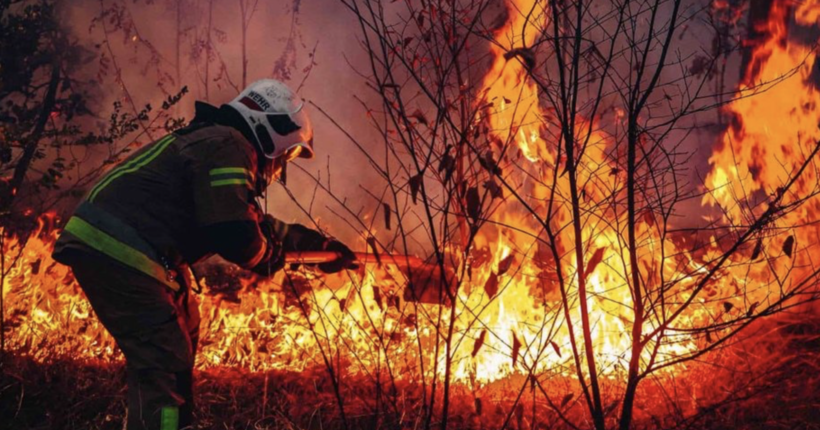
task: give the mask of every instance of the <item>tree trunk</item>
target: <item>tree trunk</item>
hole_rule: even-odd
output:
[[[181,85],[181,38],[182,28],[181,24],[182,2],[184,0],[177,0],[176,17],[176,37],[175,56],[176,62],[175,66],[176,80],[176,85],[179,86]]]
[[[212,48],[212,29],[213,7],[213,0],[209,0],[208,13],[208,18],[206,39],[205,72],[205,100],[210,101],[209,95],[210,77],[209,71],[210,67]]]
[[[52,72],[47,90],[37,122],[25,145],[22,155],[14,170],[9,186],[8,194],[4,195],[0,211],[4,215],[8,215],[10,211],[16,195],[22,185],[26,175],[34,159],[38,145],[48,120],[54,107],[60,76],[60,72],[59,65],[55,63],[52,68]]]
[[[636,183],[637,168],[636,164],[638,139],[637,124],[637,118],[634,114],[630,119],[627,161],[627,205],[628,249],[630,264],[631,286],[633,301],[633,309],[634,317],[631,334],[631,355],[628,372],[627,387],[624,396],[619,427],[622,430],[628,430],[631,424],[634,400],[639,380],[640,360],[642,349],[642,331],[644,315],[643,294],[640,277],[635,223],[636,223]]]
[[[52,68],[52,72],[47,90],[37,122],[25,145],[22,156],[15,167],[9,186],[7,194],[3,196],[2,206],[0,206],[0,214],[8,220],[16,196],[34,159],[38,145],[48,120],[54,107],[60,78],[60,68],[56,62]],[[5,354],[5,307],[3,289],[0,284],[0,354]],[[4,283],[6,274],[5,269],[5,249],[4,247],[0,255],[3,260],[0,264],[0,278]],[[0,246],[5,247],[5,240],[8,231],[7,227],[2,233],[4,237],[0,241]]]
[[[240,9],[241,15],[241,26],[242,38],[241,42],[242,60],[242,89],[246,88],[247,84],[247,67],[248,63],[247,56],[247,32],[249,24],[250,24],[246,17],[246,8],[245,0],[239,0]]]
[[[181,88],[181,41],[182,25],[181,27],[182,0],[177,0],[176,5],[176,40],[175,53],[176,61],[175,65],[176,81],[175,83],[177,88]],[[178,116],[180,112],[180,104],[177,103],[175,110]]]

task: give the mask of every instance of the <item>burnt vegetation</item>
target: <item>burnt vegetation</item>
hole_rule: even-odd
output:
[[[354,200],[333,186],[331,166],[290,166],[311,189],[281,188],[307,219],[326,229],[331,224],[356,230],[362,251],[422,256],[429,270],[402,275],[388,260],[324,278],[305,267],[293,267],[269,281],[216,261],[197,267],[205,282],[196,412],[200,428],[476,428],[620,428],[814,428],[820,424],[817,413],[820,324],[814,303],[820,294],[816,256],[819,138],[813,75],[816,45],[788,34],[788,27],[816,35],[818,26],[804,21],[818,5],[786,2],[647,0],[632,1],[490,0],[338,0],[357,34],[364,61],[343,66],[366,82],[369,94],[355,96],[363,124],[344,124],[320,101],[307,105],[317,123],[337,131],[378,181],[361,185]],[[2,251],[0,428],[121,428],[123,371],[117,348],[95,320],[70,272],[47,256],[62,215],[104,171],[138,147],[186,124],[181,105],[229,90],[238,91],[251,81],[254,46],[248,42],[262,7],[255,0],[88,1],[90,44],[59,18],[66,5],[58,0],[0,0],[0,247]],[[278,41],[282,48],[264,67],[273,76],[303,87],[322,56],[317,44],[307,42],[299,27],[302,2],[295,0],[282,11],[292,23]],[[143,19],[146,10],[169,15],[171,44],[157,44]],[[783,135],[770,136],[752,126],[767,121],[789,124]],[[240,34],[227,34],[219,11],[233,9]],[[135,94],[148,86],[156,101],[141,106]],[[140,84],[126,78],[123,64],[137,65]],[[377,141],[363,141],[356,126],[375,130]]]

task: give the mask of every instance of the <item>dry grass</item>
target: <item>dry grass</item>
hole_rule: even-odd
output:
[[[732,360],[736,365],[733,370],[713,362],[688,375],[677,376],[679,387],[699,385],[702,393],[686,407],[686,395],[678,397],[681,407],[670,406],[650,381],[645,383],[636,428],[705,429],[820,429],[820,317],[808,321],[803,317],[760,325],[754,341],[744,342],[725,351],[720,360]],[[122,364],[61,359],[42,362],[8,354],[0,366],[0,429],[60,429],[120,429],[124,403],[124,372]],[[216,368],[197,372],[197,418],[201,429],[344,429],[327,373],[320,368],[302,372],[281,372],[250,373],[237,368]],[[516,390],[523,380],[511,379],[477,391],[455,387],[450,428],[479,429],[498,429],[506,422],[509,429],[563,428],[562,423],[541,397],[528,391],[522,398],[522,406],[513,406]],[[414,386],[400,385],[394,389],[384,386],[379,389],[373,383],[346,375],[342,382],[348,429],[400,429],[423,428],[420,410],[420,389]],[[583,406],[571,401],[564,412],[582,423]],[[556,389],[552,400],[559,403],[563,392]],[[613,425],[616,414],[609,417]]]

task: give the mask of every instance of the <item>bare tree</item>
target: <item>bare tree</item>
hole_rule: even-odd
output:
[[[205,30],[205,47],[204,68],[205,68],[203,81],[205,94],[204,97],[206,101],[210,101],[210,66],[212,59],[212,52],[214,48],[212,39],[213,31],[213,0],[208,0],[207,9],[207,22]]]
[[[3,88],[0,95],[3,105],[0,115],[3,173],[6,178],[0,200],[0,250],[2,261],[0,276],[4,283],[11,270],[16,270],[30,235],[37,231],[39,217],[57,209],[62,204],[77,198],[77,190],[82,190],[109,165],[133,149],[133,145],[118,145],[118,140],[133,135],[138,140],[173,124],[166,111],[180,99],[186,90],[168,99],[162,109],[153,110],[150,105],[138,110],[130,97],[115,59],[104,55],[98,58],[102,67],[97,79],[110,73],[126,94],[133,113],[123,113],[121,103],[115,104],[106,128],[97,130],[87,125],[94,116],[89,107],[97,96],[83,70],[97,57],[74,40],[58,19],[60,5],[55,2],[16,1],[0,3],[0,25],[6,33],[14,33],[15,37],[3,41],[3,64],[25,65],[3,71]],[[0,351],[6,351],[4,292],[0,292]],[[88,162],[97,148],[107,154],[92,163]]]
[[[346,199],[333,184],[330,165],[314,172],[292,167],[314,178],[314,189],[293,199],[321,230],[326,221],[315,216],[320,204],[358,233],[370,253],[426,254],[428,266],[405,273],[388,264],[369,265],[359,271],[324,277],[294,269],[268,283],[216,264],[203,299],[203,362],[259,369],[284,363],[295,368],[317,362],[327,377],[316,378],[316,391],[329,393],[324,419],[342,427],[424,428],[461,426],[466,417],[485,429],[491,403],[500,427],[632,428],[650,419],[640,406],[647,398],[670,408],[678,427],[694,426],[705,411],[759,392],[764,385],[742,384],[691,414],[681,406],[676,377],[696,364],[732,375],[738,370],[720,357],[745,343],[755,327],[817,298],[817,267],[812,258],[813,246],[801,238],[815,234],[810,210],[818,192],[817,141],[800,129],[790,156],[766,165],[767,181],[731,139],[743,139],[732,105],[764,95],[799,76],[809,64],[802,62],[769,80],[750,72],[737,87],[728,76],[745,34],[736,14],[703,1],[659,0],[580,1],[544,0],[428,0],[405,2],[343,0],[358,25],[360,42],[369,62],[351,65],[373,91],[357,99],[379,137],[378,144],[360,142],[332,110],[315,103],[310,108],[342,130],[380,180],[360,184],[370,201]],[[210,85],[240,89],[230,78],[240,72],[245,86],[253,50],[246,40],[257,2],[239,0],[242,37],[238,43],[219,30],[237,18],[222,19],[219,8],[237,4],[208,0],[193,21],[189,49],[182,44],[181,1],[176,1],[177,41],[171,53],[160,52],[130,13],[131,2],[106,0],[96,21],[102,28],[101,76],[126,91],[125,104],[116,106],[105,139],[93,141],[110,149],[104,163],[90,168],[73,152],[71,187],[49,195],[67,198],[128,151],[119,139],[140,141],[185,123],[131,99],[113,34],[138,47],[130,58],[155,77],[175,75],[174,84],[186,79],[180,60],[189,54],[207,99]],[[291,27],[271,74],[291,80],[299,47],[307,48],[298,31],[299,1],[291,4]],[[717,133],[726,141],[704,185],[692,170],[698,140],[713,142]],[[45,119],[34,154],[52,142],[67,143],[59,117]],[[45,64],[32,100],[48,100],[52,68]],[[34,156],[22,188],[32,188],[48,160]],[[11,146],[12,159],[22,160],[36,121]],[[241,50],[242,66],[229,65],[222,56],[229,47]],[[501,401],[486,387],[511,374]],[[703,201],[708,220],[693,222],[692,205]],[[0,270],[5,275],[19,260],[6,254]],[[34,300],[29,290],[15,288],[15,300]],[[163,112],[179,100],[179,93],[165,101]],[[31,109],[34,120],[53,110]],[[58,83],[54,103],[65,93]],[[712,135],[703,134],[702,124],[710,124]]]
[[[253,17],[257,10],[258,4],[258,0],[238,0],[240,9],[241,25],[241,32],[242,36],[241,40],[242,60],[242,78],[241,85],[243,89],[247,86],[248,63],[247,54],[247,33],[250,27]]]
[[[441,428],[447,427],[454,361],[464,359],[457,351],[475,327],[485,326],[474,341],[478,352],[488,333],[509,349],[513,364],[530,376],[522,390],[549,375],[545,347],[565,339],[572,353],[565,365],[575,374],[593,427],[603,430],[618,408],[620,429],[631,428],[639,382],[661,370],[707,356],[759,319],[817,298],[817,272],[798,262],[793,236],[803,223],[793,215],[819,192],[814,174],[818,143],[809,143],[767,197],[735,194],[734,207],[710,224],[682,229],[677,225],[680,203],[704,197],[686,167],[691,161],[691,142],[698,122],[724,105],[759,94],[796,75],[797,67],[775,79],[748,83],[742,90],[723,90],[725,84],[709,86],[737,44],[717,43],[709,52],[692,48],[691,33],[717,29],[708,23],[709,3],[674,1],[511,1],[497,18],[492,3],[427,1],[401,10],[375,1],[344,1],[359,20],[363,47],[372,60],[369,69],[360,71],[380,99],[380,107],[364,104],[384,138],[384,158],[369,160],[386,182],[384,192],[373,197],[398,220],[391,247],[406,250],[411,242],[423,241],[436,265],[458,268],[458,279],[440,278],[454,306],[424,315],[440,337],[431,353],[435,364],[425,385],[426,427],[431,426],[441,392]],[[542,283],[558,291],[557,298],[547,295],[540,326],[523,343],[514,332],[512,341],[483,320],[481,313],[517,282],[516,275],[541,267]],[[614,349],[600,340],[608,313],[618,319],[629,339]],[[620,378],[624,383],[618,394],[603,393],[601,376]],[[764,241],[782,242],[782,252],[759,263]],[[488,241],[493,268],[481,270]],[[527,213],[526,221],[510,222],[504,214]],[[505,235],[512,237],[512,251],[501,250]],[[684,249],[683,233],[698,240]],[[542,391],[557,414],[564,411],[548,398],[549,389]],[[508,277],[507,284],[499,289],[500,276]],[[728,40],[728,34],[718,34],[714,40]],[[730,287],[731,295],[713,293]],[[469,287],[484,282],[484,291]]]

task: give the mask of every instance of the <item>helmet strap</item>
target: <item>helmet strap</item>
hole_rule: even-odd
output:
[[[281,167],[281,171],[278,178],[278,182],[279,182],[284,186],[288,185],[287,184],[287,168],[288,162],[281,162],[282,166]]]

